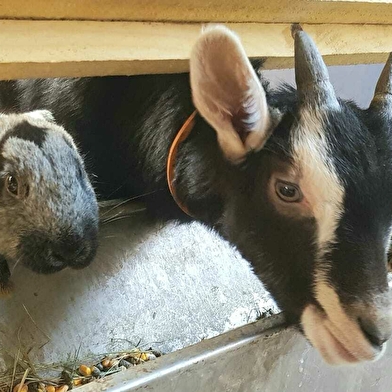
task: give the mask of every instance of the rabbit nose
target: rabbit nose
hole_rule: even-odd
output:
[[[57,242],[52,245],[52,253],[53,257],[67,264],[71,265],[78,262],[78,260],[83,259],[85,254],[88,253],[88,243],[81,235],[73,234],[66,234],[62,236],[61,240]]]
[[[68,267],[80,269],[89,265],[95,256],[98,245],[98,225],[94,220],[83,227],[75,227],[66,229],[60,235],[56,235],[53,239],[53,234],[43,231],[38,231],[28,232],[21,236],[19,248],[24,265],[36,272],[46,274],[54,273]]]
[[[83,251],[84,250],[80,248],[76,248],[71,245],[68,247],[60,248],[56,247],[56,248],[57,249],[52,252],[53,257],[59,261],[64,263],[65,264],[72,263],[72,261],[78,258]]]
[[[52,253],[57,256],[61,259],[68,260],[74,258],[78,254],[83,243],[83,239],[79,234],[70,233],[70,231],[66,231],[56,240],[52,244]]]
[[[53,244],[52,253],[54,257],[63,262],[68,266],[72,268],[79,269],[83,268],[90,264],[95,255],[97,247],[97,227],[93,225],[87,225],[84,229],[79,232],[72,232],[68,231],[63,234],[60,240]]]

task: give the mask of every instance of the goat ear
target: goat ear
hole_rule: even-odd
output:
[[[190,77],[193,101],[198,111],[217,132],[218,141],[226,157],[232,161],[240,161],[245,158],[248,151],[261,149],[268,138],[271,122],[264,90],[246,54],[238,37],[228,29],[222,26],[215,26],[206,29],[196,43],[191,54],[190,63]]]

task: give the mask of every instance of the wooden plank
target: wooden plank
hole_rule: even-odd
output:
[[[200,32],[201,26],[197,24],[182,24],[118,22],[52,21],[0,21],[0,79],[65,76],[80,76],[185,72],[188,68],[188,62],[191,48]],[[388,52],[392,51],[392,26],[326,25],[304,25],[305,29],[313,36],[328,64],[348,64],[384,62]],[[238,32],[250,57],[267,57],[266,68],[286,68],[292,66],[293,42],[288,24],[255,24],[234,24],[228,25]]]
[[[69,0],[65,1],[57,0],[50,1],[46,0],[27,1],[23,0],[6,0],[0,2],[0,18],[52,19],[112,20],[135,21],[207,22],[247,22],[270,23],[288,23],[299,22],[303,23],[376,24],[389,24],[392,20],[392,0],[240,0],[128,0]]]

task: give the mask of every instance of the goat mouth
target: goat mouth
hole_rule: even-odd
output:
[[[333,351],[336,355],[337,359],[339,359],[343,361],[341,362],[348,363],[353,363],[358,362],[358,360],[355,355],[354,355],[347,349],[345,347],[339,340],[339,339],[335,337],[333,333],[326,326],[326,333],[327,331],[330,335],[329,334],[331,344],[330,347],[332,350],[330,350],[329,356],[331,356],[331,351]],[[337,361],[335,360],[329,360],[328,362],[332,364],[333,364]]]
[[[318,307],[309,304],[305,309],[301,317],[301,322],[304,333],[306,337],[310,342],[319,352],[326,362],[332,365],[354,364],[366,361],[376,361],[385,353],[386,343],[379,345],[375,345],[362,330],[357,322],[348,319],[340,324],[331,320],[325,312]]]

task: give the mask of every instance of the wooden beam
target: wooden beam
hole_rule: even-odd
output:
[[[191,48],[200,32],[201,26],[197,24],[179,24],[123,22],[47,21],[0,21],[0,79],[66,76],[81,76],[160,73],[173,73],[187,71]],[[347,64],[383,62],[392,48],[392,26],[358,25],[304,25],[305,30],[312,35],[328,64]],[[249,57],[267,57],[266,68],[285,68],[293,66],[293,42],[288,24],[255,24],[234,24],[228,25],[239,33]]]
[[[386,0],[240,0],[115,0],[52,0],[35,0],[31,1],[19,0],[5,0],[0,2],[0,18],[45,19],[107,20],[140,21],[202,22],[247,22],[270,23],[288,23],[299,22],[303,23],[366,24],[388,24],[392,22],[392,0]]]

